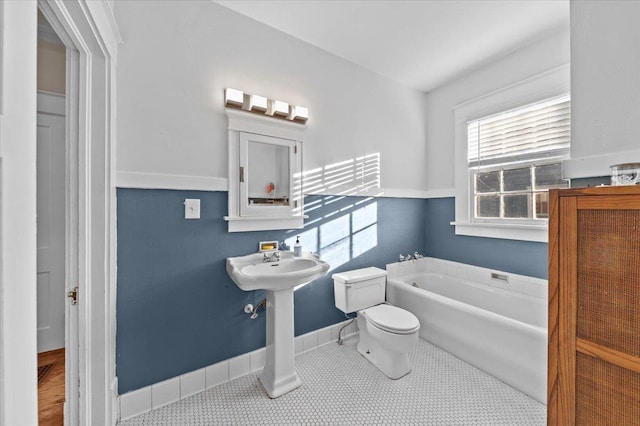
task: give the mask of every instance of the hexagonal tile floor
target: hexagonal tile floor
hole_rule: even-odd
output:
[[[338,425],[485,425],[489,426],[544,425],[546,421],[546,407],[491,376],[421,339],[410,355],[412,372],[398,380],[390,380],[360,355],[356,349],[357,335],[353,335],[340,346],[333,342],[295,357],[297,369],[303,383],[301,387],[276,399],[269,399],[258,381],[259,373],[254,373],[120,423],[121,426],[154,425]]]

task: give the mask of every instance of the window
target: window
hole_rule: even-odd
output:
[[[570,135],[570,78],[569,65],[564,65],[458,105],[454,108],[455,128],[455,223],[455,234],[462,235],[543,242],[547,242],[548,189],[567,186],[562,179],[562,163],[569,157]]]
[[[568,158],[570,142],[570,96],[565,95],[467,122],[468,161],[470,178],[472,217],[475,222],[502,221],[538,221],[548,219],[548,189],[553,188],[563,188],[569,185],[562,178],[562,160]]]

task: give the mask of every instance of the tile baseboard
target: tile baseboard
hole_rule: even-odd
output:
[[[195,394],[223,384],[261,369],[264,368],[266,349],[262,348],[257,350],[204,367],[118,396],[118,402],[120,410],[119,421],[125,420],[153,410],[173,402],[179,401]],[[296,356],[300,354],[337,341],[339,331],[343,326],[348,325],[343,332],[343,338],[356,334],[357,330],[355,322],[349,324],[350,319],[342,322],[295,337],[295,352]]]

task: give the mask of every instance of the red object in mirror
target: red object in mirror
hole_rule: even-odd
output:
[[[270,182],[271,183],[267,184],[266,189],[267,193],[271,194],[270,193],[275,190],[275,186],[274,183]]]

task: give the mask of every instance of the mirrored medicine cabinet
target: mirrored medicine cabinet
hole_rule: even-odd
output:
[[[303,224],[303,198],[301,177],[302,173],[302,145],[305,125],[250,113],[246,111],[227,109],[228,123],[229,173],[228,216],[223,217],[228,223],[228,232],[234,232],[301,228]]]

